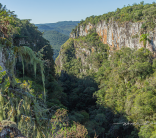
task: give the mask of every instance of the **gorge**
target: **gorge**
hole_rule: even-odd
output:
[[[94,16],[88,17],[84,20],[80,21],[70,34],[70,38],[60,47],[59,55],[54,62],[53,55],[53,48],[47,40],[42,35],[35,25],[30,23],[30,20],[21,20],[12,16],[10,12],[6,10],[6,13],[0,10],[0,14],[9,19],[9,21],[0,16],[0,20],[6,28],[0,27],[1,31],[0,46],[0,65],[3,69],[0,73],[0,136],[18,136],[14,132],[26,137],[39,138],[54,137],[63,138],[118,138],[156,138],[156,74],[156,60],[155,56],[156,44],[156,3],[148,4],[141,3],[139,4],[129,5],[121,9],[117,8],[116,12],[111,12],[98,16]],[[11,25],[18,32],[8,31]],[[16,24],[11,23],[15,20]],[[7,129],[13,132],[6,131]]]

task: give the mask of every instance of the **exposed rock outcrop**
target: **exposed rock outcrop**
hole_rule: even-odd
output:
[[[61,72],[61,75],[64,71],[64,65],[68,62],[72,62],[74,61],[69,61],[65,60],[69,57],[71,57],[76,60],[77,60],[77,63],[80,63],[79,66],[77,65],[79,68],[79,72],[81,72],[85,73],[87,69],[88,70],[93,69],[94,71],[98,71],[98,66],[94,64],[95,58],[96,58],[94,54],[95,53],[97,53],[98,54],[100,50],[101,49],[96,46],[97,45],[91,44],[88,45],[88,43],[82,40],[70,38],[64,45],[63,44],[60,50],[59,55],[56,60],[55,62],[57,66],[56,70],[58,71],[56,72]],[[71,56],[71,53],[75,53],[73,54]],[[72,43],[72,44],[69,43],[73,42]]]
[[[133,23],[131,22],[119,23],[112,20],[110,20],[107,24],[106,21],[102,21],[94,25],[90,23],[89,23],[85,26],[79,25],[76,30],[72,33],[70,35],[70,39],[73,39],[74,41],[75,57],[81,61],[81,65],[80,72],[85,72],[87,67],[87,69],[92,69],[95,71],[99,70],[98,69],[97,65],[95,65],[86,60],[89,57],[95,52],[99,53],[99,49],[93,45],[88,47],[87,43],[80,41],[76,38],[78,38],[82,36],[87,36],[87,34],[89,34],[91,30],[95,31],[101,38],[102,44],[106,44],[110,47],[109,50],[110,53],[114,51],[114,50],[118,50],[122,48],[123,47],[128,47],[132,49],[136,49],[136,50],[144,46],[142,41],[140,44],[140,37],[143,32],[143,27],[142,29],[143,22],[137,22]],[[146,33],[149,33],[149,39],[152,41],[146,43],[146,48],[150,50],[154,55],[155,58],[156,56],[156,28],[152,31]],[[63,64],[64,64],[63,60],[65,56],[63,52],[63,48],[61,48],[60,51],[59,56],[56,61],[56,64],[59,69],[58,70],[60,73],[62,69],[63,71]]]
[[[134,23],[130,22],[126,22],[122,24],[116,23],[118,22],[111,21],[108,23],[104,22],[106,21],[102,21],[97,24],[98,25],[93,25],[89,23],[85,28],[83,26],[79,26],[79,27],[75,33],[71,33],[70,37],[73,38],[74,38],[77,36],[85,36],[90,32],[87,32],[91,29],[95,28],[95,29],[98,34],[98,35],[102,37],[102,41],[104,44],[108,44],[110,46],[110,50],[113,50],[113,48],[117,49],[117,50],[124,46],[137,49],[143,47],[143,43],[139,43],[139,41],[141,33],[141,29],[143,22],[136,22]],[[156,51],[156,28],[151,32],[149,32],[149,38],[151,41],[151,43],[147,42],[146,46],[151,52]]]
[[[19,131],[15,122],[8,121],[6,120],[2,120],[4,121],[0,122],[0,138],[9,138],[7,137],[14,138],[26,138],[23,134],[22,136],[20,129]]]
[[[6,61],[2,48],[0,48],[0,66],[3,68],[2,71],[0,71],[1,72],[5,71],[6,70],[5,67],[5,61]]]

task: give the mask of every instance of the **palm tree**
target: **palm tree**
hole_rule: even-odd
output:
[[[0,2],[0,11],[6,11],[6,4],[4,7]]]
[[[147,41],[150,42],[152,41],[148,38],[149,34],[142,34],[140,38],[140,42],[144,41],[143,42],[144,48],[146,48],[146,43]]]

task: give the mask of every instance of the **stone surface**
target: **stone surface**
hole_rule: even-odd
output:
[[[3,51],[4,50],[0,49],[0,66],[4,69],[1,71],[0,72],[2,72],[6,70],[5,67],[5,60],[6,62]]]
[[[13,122],[6,120],[4,120],[0,122],[0,138],[9,138],[7,137],[14,138],[26,138],[23,134],[22,136],[20,129],[19,131],[15,122]]]
[[[82,26],[79,27],[78,37],[79,36],[86,36],[88,33],[89,29],[91,29],[95,28],[98,35],[102,37],[102,41],[104,44],[108,44],[110,46],[110,50],[113,50],[113,48],[117,49],[117,50],[121,48],[122,47],[129,47],[134,49],[138,49],[142,47],[143,47],[143,43],[139,43],[141,33],[140,33],[143,22],[138,22],[134,23],[130,22],[127,22],[121,25],[120,26],[117,22],[111,21],[108,23],[104,22],[106,21],[102,21],[97,24],[98,25],[93,25],[89,23],[85,28]],[[149,32],[149,38],[151,41],[151,43],[147,42],[147,43],[146,47],[152,52],[156,50],[156,27],[153,32]],[[76,34],[71,34],[70,36],[71,38],[75,38]]]
[[[95,25],[93,25],[89,23],[84,29],[84,26],[79,26],[79,29],[77,26],[77,30],[75,33],[71,33],[70,35],[70,39],[72,38],[76,40],[75,38],[81,36],[86,36],[89,32],[90,29],[95,29],[97,34],[100,36],[101,36],[101,40],[104,44],[108,44],[110,48],[110,53],[111,53],[115,50],[113,49],[117,50],[121,49],[123,47],[128,47],[132,49],[136,49],[136,50],[142,47],[143,47],[143,42],[139,42],[141,34],[141,27],[143,23],[144,22],[136,22],[134,23],[130,22],[126,22],[123,24],[118,24],[117,22],[111,21],[108,23],[104,22],[106,21],[102,21]],[[96,51],[98,50],[94,47],[91,47],[86,44],[87,43],[76,41],[74,41],[75,55],[76,58],[81,60],[81,63],[83,67],[86,67],[95,71],[99,70],[93,66],[94,65],[88,63],[86,60],[91,54],[91,53]],[[156,56],[156,27],[152,32],[148,32],[149,34],[149,39],[151,40],[150,44],[147,40],[146,48],[148,49],[155,54],[155,58]],[[60,50],[59,56],[56,61],[56,64],[59,68],[59,72],[61,71],[64,63],[62,61],[63,57],[64,59],[64,54],[62,48]],[[87,69],[84,68],[80,69],[80,72],[85,72],[86,70]]]
[[[93,69],[94,71],[98,71],[98,70],[93,64],[89,63],[88,64],[87,58],[91,56],[92,53],[96,51],[96,48],[93,46],[88,46],[87,43],[86,43],[82,41],[75,41],[74,39],[74,45],[75,53],[74,57],[78,60],[80,59],[82,67],[81,69],[80,67],[80,72],[84,72],[84,73],[86,72],[86,68]],[[57,67],[57,72],[61,72],[62,75],[63,72],[63,64],[64,64],[63,60],[65,57],[66,52],[65,54],[64,51],[64,46],[62,46],[60,50],[59,55],[57,58],[55,62],[58,68]],[[68,45],[67,42],[66,44]]]

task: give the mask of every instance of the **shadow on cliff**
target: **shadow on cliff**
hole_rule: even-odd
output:
[[[95,138],[95,133],[98,138],[138,138],[138,132],[134,127],[133,125],[128,124],[128,120],[126,119],[122,113],[117,113],[115,114],[110,108],[97,105],[96,102],[96,98],[93,97],[93,93],[98,90],[98,85],[94,80],[94,79],[88,76],[83,78],[78,78],[73,75],[70,75],[63,71],[62,70],[61,75],[58,79],[61,83],[63,88],[63,92],[66,93],[67,97],[62,97],[61,101],[63,105],[65,105],[68,109],[69,113],[68,115],[71,121],[72,120],[78,122],[82,124],[87,128],[90,138]]]

